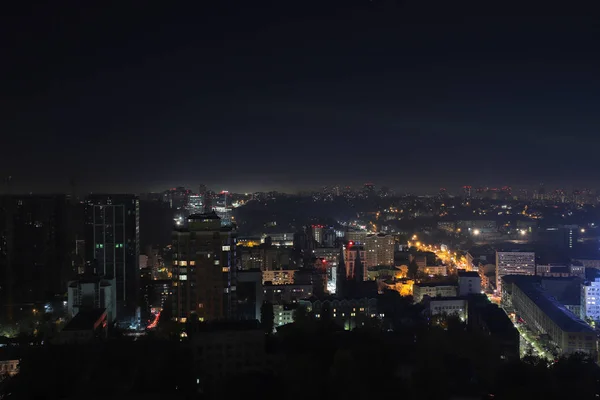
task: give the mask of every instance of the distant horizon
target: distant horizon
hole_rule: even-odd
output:
[[[0,188],[0,195],[35,195],[64,194],[68,195],[74,192],[78,196],[84,196],[92,194],[134,194],[138,195],[154,193],[162,193],[172,188],[183,187],[197,194],[200,184],[193,185],[178,183],[179,184],[152,185],[152,187],[133,187],[129,189],[125,189],[120,185],[114,189],[104,188],[90,190],[77,186],[73,189],[66,185],[62,188],[52,188],[34,190],[15,187],[8,189],[6,185]],[[364,184],[334,184],[315,186],[305,185],[294,189],[277,186],[266,188],[254,188],[250,190],[241,190],[234,187],[237,185],[214,185],[206,184],[207,189],[215,192],[228,191],[235,194],[245,194],[275,192],[293,195],[308,193],[321,192],[324,187],[333,188],[337,186],[341,189],[348,187],[356,191],[361,190],[364,186]],[[463,186],[468,184],[458,186],[442,185],[437,188],[418,189],[408,188],[398,188],[391,185],[379,184],[375,181],[367,181],[374,185],[376,190],[386,187],[392,190],[395,194],[432,195],[438,194],[443,187],[449,195],[461,195]],[[500,189],[504,187],[510,187],[515,195],[521,190],[536,191],[541,185],[512,185],[508,184],[496,185],[480,185],[470,184],[473,190],[479,188]],[[565,186],[544,184],[547,193],[560,189],[570,193],[574,190],[590,190],[594,192],[600,189],[589,186],[577,186],[573,185]]]

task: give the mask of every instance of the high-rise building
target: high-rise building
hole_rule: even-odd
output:
[[[195,195],[190,195],[188,198],[188,202],[186,208],[188,212],[188,216],[196,213],[202,213],[204,209],[204,200],[203,195],[199,195],[193,194]]]
[[[172,275],[173,283],[174,317],[179,321],[184,322],[188,319],[194,317],[202,321],[207,321],[223,319],[230,319],[236,317],[236,274],[237,270],[236,261],[236,234],[231,226],[222,226],[220,217],[214,212],[188,216],[187,226],[174,228],[172,241],[173,257]]]
[[[223,191],[217,195],[215,203],[213,209],[219,217],[221,222],[222,226],[228,226],[232,224],[232,205],[231,196],[228,191]]]
[[[346,270],[346,278],[358,281],[363,281],[367,280],[367,269],[365,265],[363,260],[367,259],[365,250],[362,246],[354,245],[349,245],[344,248],[344,263]]]
[[[321,225],[312,225],[311,228],[312,236],[315,241],[319,246],[322,245],[323,239],[323,228],[325,228]]]
[[[18,304],[48,301],[56,294],[64,294],[68,282],[75,274],[71,261],[75,240],[69,225],[69,204],[65,195],[36,195],[10,196],[0,196],[0,303],[8,308],[0,311],[11,318],[12,308]]]
[[[139,320],[139,291],[140,287],[139,268],[139,199],[134,195],[120,194],[122,195],[100,194],[86,197],[86,216],[85,251],[87,267],[89,271],[110,279],[114,279],[117,307],[117,317],[120,322],[131,321],[134,317]]]
[[[502,295],[502,277],[508,275],[535,275],[535,252],[508,251],[496,251],[496,288],[498,295]]]
[[[368,267],[383,266],[394,266],[394,254],[395,240],[392,235],[380,234],[367,236],[365,243],[366,263],[367,269]]]
[[[587,282],[582,286],[581,291],[581,313],[580,317],[585,320],[586,319],[590,319],[596,322],[600,321],[600,278],[595,278],[593,281]]]

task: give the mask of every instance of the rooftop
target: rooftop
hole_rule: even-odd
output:
[[[556,290],[547,290],[554,283],[560,282],[561,279],[569,286],[576,278],[555,278],[554,280],[547,278],[541,279],[535,276],[521,276],[513,275],[502,278],[506,282],[511,282],[517,287],[548,317],[562,330],[566,332],[585,332],[594,333],[594,330],[585,322],[579,318],[565,307],[553,294],[556,295]],[[571,296],[565,293],[563,301],[570,300]]]
[[[217,321],[206,323],[199,323],[198,328],[198,332],[207,332],[230,331],[245,331],[261,329],[258,320],[243,320],[239,321],[229,320],[224,320],[222,321]]]
[[[516,329],[511,321],[504,311],[495,304],[489,303],[491,304],[486,305],[481,312],[481,316],[491,334],[502,335],[510,336],[514,335]]]
[[[436,287],[451,286],[456,287],[456,284],[452,282],[425,282],[423,283],[416,283],[415,282],[414,287]]]
[[[213,211],[209,213],[203,213],[193,214],[188,216],[188,220],[206,220],[208,219],[213,220],[220,220],[220,217],[216,214],[217,213]]]
[[[101,319],[106,316],[106,309],[93,309],[91,310],[87,310],[81,311],[75,315],[75,317],[64,327],[63,331],[72,331],[93,330],[96,323]]]
[[[462,277],[470,277],[479,278],[479,274],[477,272],[471,271],[461,271],[460,269],[457,273],[459,278]]]

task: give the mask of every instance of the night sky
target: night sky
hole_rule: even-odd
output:
[[[74,2],[60,9],[47,4],[4,11],[1,22],[2,60],[0,175],[13,175],[13,190],[66,192],[71,176],[81,190],[133,192],[204,183],[216,190],[246,191],[273,190],[293,191],[329,184],[359,185],[367,180],[402,191],[432,191],[442,186],[452,189],[464,185],[537,185],[600,188],[598,161],[600,122],[600,29],[595,18],[537,16],[517,3],[514,9],[489,10],[449,5],[449,1],[251,1],[201,0],[191,9],[178,2]]]

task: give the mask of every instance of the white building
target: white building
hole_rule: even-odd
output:
[[[600,321],[600,278],[596,278],[595,280],[590,282],[586,282],[582,287],[581,294],[581,318],[585,320],[586,318],[590,318],[595,321]]]
[[[502,284],[501,277],[508,275],[535,275],[535,253],[533,252],[510,251],[505,252],[496,251],[496,289],[499,296],[502,292]]]
[[[297,308],[297,304],[287,305],[289,304],[273,304],[274,318],[274,328],[294,322],[294,313]]]
[[[471,271],[458,271],[458,283],[459,287],[458,294],[460,296],[465,296],[469,294],[480,294],[482,289],[481,288],[481,278],[477,272]]]
[[[68,287],[68,298],[67,305],[69,316],[72,318],[78,314],[80,310],[87,309],[106,309],[107,313],[107,321],[112,322],[117,318],[117,311],[116,292],[114,289],[114,280],[107,279],[96,276],[82,277],[80,279],[69,282]]]
[[[431,316],[442,314],[450,316],[451,315],[457,316],[463,321],[465,321],[467,317],[467,301],[465,298],[453,297],[448,297],[446,298],[431,298],[429,305],[429,311]]]
[[[440,283],[422,283],[414,284],[413,289],[413,299],[414,303],[420,303],[423,299],[424,296],[429,296],[430,298],[441,297],[455,297],[457,294],[457,287],[453,284],[438,282]]]

